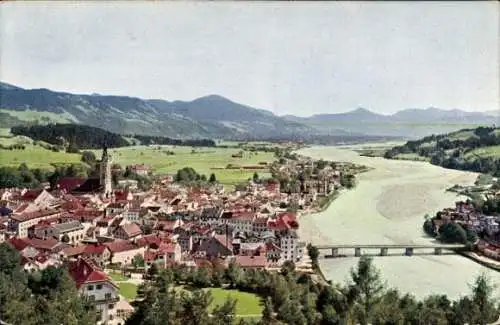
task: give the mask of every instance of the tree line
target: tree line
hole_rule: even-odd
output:
[[[351,270],[350,281],[344,285],[335,285],[314,281],[311,275],[297,273],[293,262],[286,262],[279,273],[252,269],[244,270],[231,260],[227,268],[220,263],[212,262],[195,269],[180,265],[161,270],[154,266],[150,267],[145,281],[139,288],[134,312],[125,323],[131,325],[186,325],[211,324],[308,325],[386,324],[417,325],[442,324],[461,325],[465,323],[484,325],[495,321],[499,314],[499,300],[494,297],[494,288],[487,276],[481,274],[471,285],[471,294],[452,302],[446,295],[435,295],[419,300],[410,294],[403,294],[387,287],[371,258],[365,256],[360,259],[356,267]],[[64,266],[59,268],[49,267],[40,272],[26,273],[20,265],[20,254],[4,242],[0,247],[0,320],[10,324],[45,325],[73,324],[77,325],[96,324],[96,311],[78,293]],[[260,295],[264,307],[260,320],[254,321],[238,318],[236,314],[236,301],[230,297],[222,304],[210,311],[211,297],[207,287],[231,288]]]
[[[405,144],[401,146],[397,146],[389,150],[385,153],[384,157],[389,159],[394,158],[399,154],[404,154],[411,153],[430,158],[432,164],[441,166],[446,168],[464,170],[485,173],[490,173],[496,176],[500,175],[500,158],[473,156],[466,159],[465,155],[476,149],[486,147],[500,145],[500,136],[494,132],[498,128],[490,127],[479,127],[475,129],[464,129],[457,132],[473,132],[473,136],[463,139],[453,139],[450,134],[434,135],[425,137],[419,140],[409,141]],[[431,143],[435,143],[435,145],[428,145]]]
[[[472,324],[486,324],[496,320],[499,315],[499,301],[494,296],[494,288],[489,278],[484,275],[479,276],[472,285],[472,293],[453,302],[444,295],[435,295],[419,300],[410,294],[402,294],[398,290],[388,288],[371,258],[365,256],[360,259],[357,266],[351,270],[351,280],[345,285],[332,285],[314,281],[310,275],[297,273],[293,262],[286,262],[282,267],[280,272],[270,272],[265,270],[243,269],[231,260],[227,268],[215,263],[194,269],[179,265],[160,271],[154,266],[149,271],[148,280],[139,288],[140,296],[145,298],[137,304],[135,312],[126,324],[154,325],[167,324],[220,324],[299,325],[396,324],[407,325],[452,324],[461,325],[468,322]],[[234,302],[230,299],[212,313],[215,318],[211,318],[208,308],[211,299],[210,294],[202,289],[209,287],[219,287],[238,290],[257,294],[261,298],[264,309],[260,321],[237,320],[235,313]],[[194,307],[189,297],[197,297],[198,303]]]
[[[38,125],[20,125],[11,128],[11,133],[17,136],[19,135],[26,136],[34,140],[47,142],[53,145],[61,146],[72,149],[66,151],[75,152],[82,148],[89,149],[100,149],[105,145],[108,147],[124,147],[129,146],[132,144],[125,139],[123,135],[118,134],[107,131],[100,128],[76,124],[61,124]],[[157,136],[135,135],[130,136],[134,138],[146,145],[152,144],[167,145],[190,146],[197,147],[201,146],[206,147],[216,147],[215,141],[208,139],[174,139],[166,137]]]

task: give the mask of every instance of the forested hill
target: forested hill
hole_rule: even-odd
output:
[[[500,128],[494,127],[479,127],[474,129],[463,129],[459,131],[447,134],[427,136],[419,140],[409,141],[404,145],[395,147],[385,153],[385,158],[394,159],[416,159],[424,158],[433,164],[447,168],[465,170],[484,173],[489,173],[500,177]]]
[[[26,136],[37,141],[43,141],[55,145],[60,145],[78,148],[93,149],[98,149],[105,145],[109,147],[122,147],[132,145],[141,144],[145,145],[152,144],[187,146],[215,146],[215,142],[210,139],[205,139],[183,140],[157,136],[133,135],[126,136],[114,133],[98,128],[84,125],[74,124],[51,124],[47,125],[17,126],[11,128],[11,134]]]

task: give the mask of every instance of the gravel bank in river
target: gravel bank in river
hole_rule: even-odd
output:
[[[362,157],[352,150],[335,147],[313,147],[303,149],[299,153],[319,159],[352,162],[365,165],[375,169],[358,175],[358,184],[355,189],[342,193],[324,212],[310,215],[304,215],[301,219],[300,234],[302,239],[317,244],[391,244],[428,243],[433,240],[425,235],[422,230],[423,217],[426,213],[433,214],[443,208],[453,206],[455,201],[462,198],[444,190],[457,183],[472,184],[478,175],[474,173],[446,169],[426,163],[400,160],[387,160],[382,158]],[[480,272],[487,272],[500,286],[500,275],[470,260],[458,255],[429,256],[408,257],[404,256],[375,257],[375,263],[382,272],[389,285],[406,292],[411,292],[420,297],[435,293],[447,293],[451,299],[469,292],[469,285]],[[350,268],[356,264],[357,258],[350,257],[338,259],[323,259],[320,264],[325,276],[335,282],[342,282],[348,279]]]

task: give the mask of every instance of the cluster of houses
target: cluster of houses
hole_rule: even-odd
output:
[[[485,215],[476,210],[472,203],[460,201],[456,203],[454,208],[448,208],[443,210],[439,213],[439,217],[432,220],[435,227],[437,229],[445,223],[454,222],[459,224],[465,228],[471,230],[480,235],[480,238],[476,246],[477,250],[482,254],[486,256],[500,261],[500,217],[496,216]]]
[[[62,178],[51,192],[46,189],[0,189],[0,242],[6,242],[20,252],[24,269],[29,272],[41,270],[51,265],[58,266],[65,261],[70,273],[81,293],[89,297],[101,312],[101,324],[120,324],[132,308],[119,296],[117,286],[102,270],[106,268],[137,268],[137,262],[144,272],[154,264],[162,269],[179,263],[195,268],[213,260],[227,264],[233,260],[244,269],[277,269],[286,261],[300,262],[306,254],[305,242],[301,242],[297,233],[299,226],[297,214],[286,208],[292,204],[305,208],[313,204],[318,195],[325,196],[338,187],[340,174],[329,165],[324,168],[313,177],[303,180],[299,191],[284,191],[278,181],[249,181],[246,188],[226,193],[220,185],[200,188],[178,185],[169,177],[158,178],[150,191],[144,192],[133,189],[119,190],[111,188],[112,158],[104,148],[99,178],[85,179],[70,177]],[[280,168],[279,172],[295,178],[308,167],[309,162],[299,161]],[[130,167],[135,173],[147,175],[151,171],[146,165],[136,165]]]

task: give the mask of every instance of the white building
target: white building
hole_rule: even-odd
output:
[[[111,323],[117,316],[116,304],[120,301],[118,286],[100,269],[83,258],[78,260],[70,262],[69,267],[69,273],[75,282],[80,293],[88,298],[91,303],[96,307],[98,314],[98,325]]]

